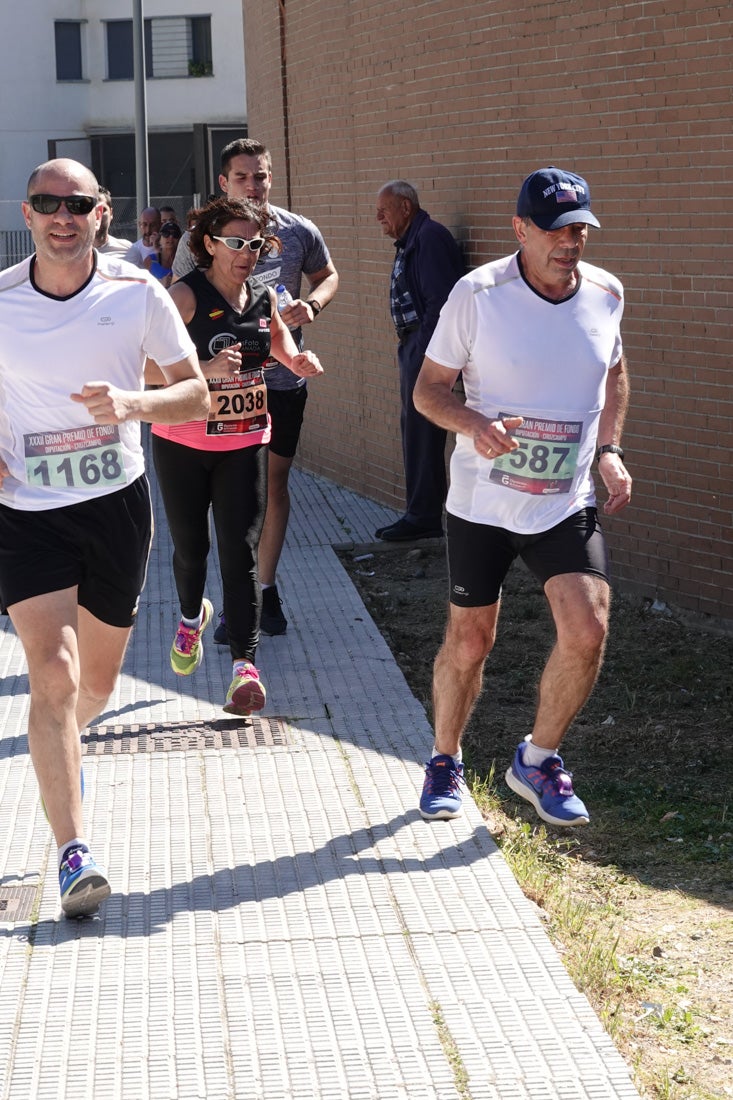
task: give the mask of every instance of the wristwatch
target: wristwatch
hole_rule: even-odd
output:
[[[613,444],[606,444],[597,448],[595,456],[597,461],[599,460],[602,454],[607,453],[617,454],[623,462],[625,456],[623,450],[620,446]]]
[[[311,308],[315,319],[320,313],[322,308],[319,302],[313,299],[308,299],[307,303]]]

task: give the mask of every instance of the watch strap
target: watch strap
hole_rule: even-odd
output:
[[[604,453],[608,453],[617,454],[623,462],[625,456],[624,451],[620,446],[613,444],[606,444],[597,448],[595,457],[597,462]]]

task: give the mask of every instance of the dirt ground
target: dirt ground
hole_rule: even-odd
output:
[[[591,825],[574,831],[541,827],[533,811],[507,788],[502,779],[518,741],[531,729],[536,683],[554,637],[543,595],[521,564],[512,570],[505,586],[497,644],[486,666],[484,687],[464,739],[464,761],[475,792],[486,782],[494,796],[485,812],[489,825],[522,883],[522,854],[535,849],[547,872],[528,874],[523,888],[543,910],[548,929],[577,984],[586,992],[634,1073],[638,1087],[645,1095],[687,1100],[733,1096],[733,682],[733,638],[690,623],[663,605],[615,596],[606,660],[594,693],[563,742],[562,754],[591,813]],[[416,544],[363,546],[340,556],[417,698],[430,716],[432,664],[445,627],[447,581],[443,543],[431,540]]]

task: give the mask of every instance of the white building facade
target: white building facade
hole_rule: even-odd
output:
[[[16,5],[9,0],[3,7],[4,64],[0,69],[0,138],[4,155],[0,160],[0,267],[14,261],[11,234],[24,228],[18,200],[24,197],[28,175],[35,166],[53,156],[70,156],[90,166],[114,197],[114,234],[135,237],[135,92],[133,68],[132,0],[31,0]],[[181,219],[195,198],[204,199],[217,189],[219,151],[231,139],[246,135],[246,100],[242,6],[231,0],[144,0],[148,150],[151,202],[173,204]]]

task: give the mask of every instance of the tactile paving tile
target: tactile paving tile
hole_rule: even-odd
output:
[[[28,685],[21,650],[8,623],[0,634],[0,666],[7,692],[0,699],[0,831],[0,885],[34,892],[34,915],[0,925],[0,1099],[177,1100],[631,1100],[637,1097],[627,1069],[586,1000],[572,985],[535,914],[516,884],[471,799],[455,821],[426,823],[416,810],[431,729],[331,546],[368,542],[386,510],[325,481],[294,471],[292,520],[281,570],[287,635],[262,639],[257,661],[268,689],[268,707],[250,722],[229,719],[220,711],[231,669],[228,651],[205,638],[205,661],[193,677],[177,678],[168,666],[168,647],[177,621],[165,520],[156,502],[157,535],[146,592],[118,687],[104,714],[84,736],[85,823],[96,857],[108,870],[114,891],[96,920],[69,923],[60,916],[54,847],[43,817],[27,746]],[[219,609],[222,586],[213,554],[206,591]]]

